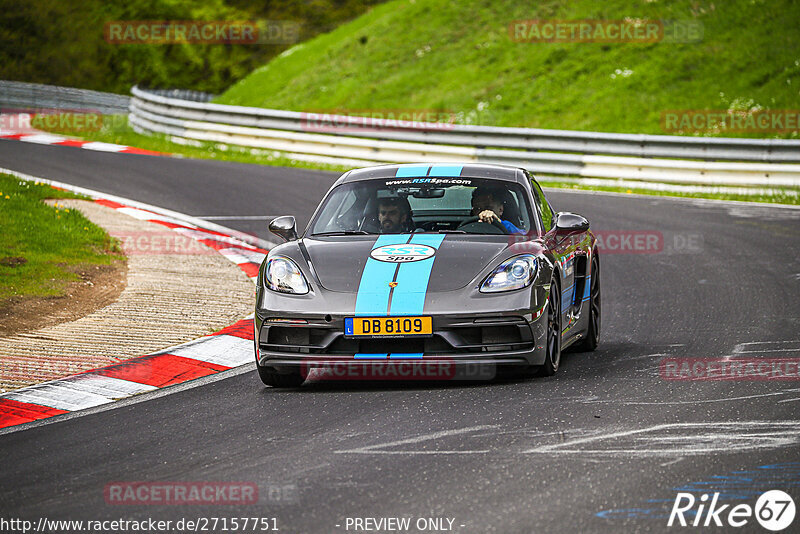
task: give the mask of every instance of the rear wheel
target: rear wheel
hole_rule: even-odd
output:
[[[596,253],[592,261],[590,290],[589,311],[589,317],[586,335],[585,339],[574,346],[576,352],[590,352],[595,350],[598,344],[601,322],[601,304],[600,281],[599,260]]]
[[[551,284],[550,293],[547,304],[547,323],[546,346],[546,356],[544,364],[538,370],[538,376],[553,376],[559,367],[561,355],[561,318],[560,295],[560,288],[554,280]]]
[[[265,385],[280,388],[288,388],[299,387],[305,380],[303,376],[299,373],[288,373],[282,374],[263,367],[259,365],[257,365],[258,372],[261,380]]]

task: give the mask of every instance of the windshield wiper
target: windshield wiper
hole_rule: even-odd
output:
[[[336,236],[357,235],[370,235],[370,233],[366,231],[360,230],[353,230],[351,231],[340,231],[317,233],[312,233],[311,236]]]
[[[468,233],[462,230],[442,229],[443,230],[439,230],[435,231],[435,233],[446,234],[450,234],[455,233],[460,234],[464,234]]]

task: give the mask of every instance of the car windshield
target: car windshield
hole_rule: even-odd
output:
[[[310,235],[327,235],[421,233],[512,234],[529,232],[533,220],[525,191],[518,183],[498,180],[469,178],[417,178],[397,179],[393,178],[349,182],[336,187],[326,199],[310,227]]]

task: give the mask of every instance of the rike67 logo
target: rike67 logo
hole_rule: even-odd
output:
[[[711,526],[736,528],[745,526],[755,517],[756,521],[765,529],[775,532],[782,531],[792,524],[796,514],[795,504],[791,496],[780,490],[771,490],[760,495],[753,507],[748,504],[738,504],[734,506],[730,504],[718,504],[720,493],[716,492],[712,495],[704,494],[697,498],[691,493],[678,493],[674,502],[667,525],[670,527],[674,525],[699,527],[707,527]]]

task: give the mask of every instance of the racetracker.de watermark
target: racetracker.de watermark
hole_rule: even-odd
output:
[[[131,482],[114,482],[107,484],[104,488],[104,497],[107,504],[114,505],[239,505],[254,504],[258,502],[259,490],[258,485],[252,482],[154,482],[135,481]]]
[[[670,357],[660,360],[659,372],[662,379],[674,381],[728,381],[732,380],[751,381],[793,381],[800,380],[800,358],[796,357],[784,358],[690,358]]]
[[[138,519],[55,519],[40,516],[36,522],[28,519],[0,517],[0,532],[9,533],[19,532],[25,534],[30,532],[49,533],[84,532],[96,534],[118,534],[124,532],[151,533],[161,532],[168,533],[201,532],[240,532],[247,533],[279,531],[278,521],[276,517],[249,516],[237,517],[194,516],[196,517],[184,517],[168,520],[155,519],[151,517]]]
[[[127,255],[153,255],[168,254],[191,255],[212,255],[216,254],[215,250],[205,245],[192,236],[174,231],[169,230],[165,231],[147,231],[135,232],[113,231],[110,235],[118,240],[123,251]]]
[[[699,233],[671,232],[664,232],[656,230],[593,230],[596,240],[596,249],[601,255],[616,254],[691,254],[701,252],[703,247],[703,235]],[[519,252],[539,250],[539,245],[530,240],[536,239],[537,235],[531,233],[527,234],[510,234],[508,238],[510,245],[514,245],[514,250]]]
[[[777,133],[784,134],[798,132],[800,128],[800,110],[778,110],[762,109],[749,111],[739,110],[668,110],[662,111],[660,121],[661,128],[664,132],[685,134],[690,133]]]
[[[91,132],[98,131],[102,128],[104,120],[103,114],[96,110],[84,109],[27,108],[23,109],[16,109],[2,108],[0,112],[0,131],[31,132],[42,129],[59,130],[68,130],[76,132]]]
[[[424,361],[421,356],[414,360],[396,359],[392,356],[375,354],[373,357],[344,362],[315,362],[311,360],[304,362],[301,367],[301,376],[318,381],[385,381],[390,380],[409,381],[493,380],[497,374],[496,365],[490,362],[480,363],[458,363],[452,360]]]
[[[115,20],[104,23],[104,39],[111,44],[232,44],[246,45],[261,44],[293,44],[299,40],[301,25],[296,21],[266,20],[236,21],[168,20]]]
[[[659,42],[688,43],[703,41],[704,30],[702,22],[694,20],[657,20],[626,18],[621,20],[579,19],[572,20],[546,19],[516,20],[511,22],[508,27],[509,36],[513,42],[524,43],[653,43]]]
[[[301,119],[300,124],[303,131],[323,133],[338,133],[368,131],[434,130],[452,130],[457,122],[457,114],[454,112],[439,110],[409,109],[395,109],[391,110],[382,109],[378,110],[342,110],[301,113]]]
[[[282,503],[296,503],[298,499],[298,487],[294,484],[268,484],[261,488],[254,482],[173,481],[156,482],[136,481],[119,481],[106,484],[103,490],[105,502],[110,505],[244,505],[255,504],[261,501],[275,504]]]

